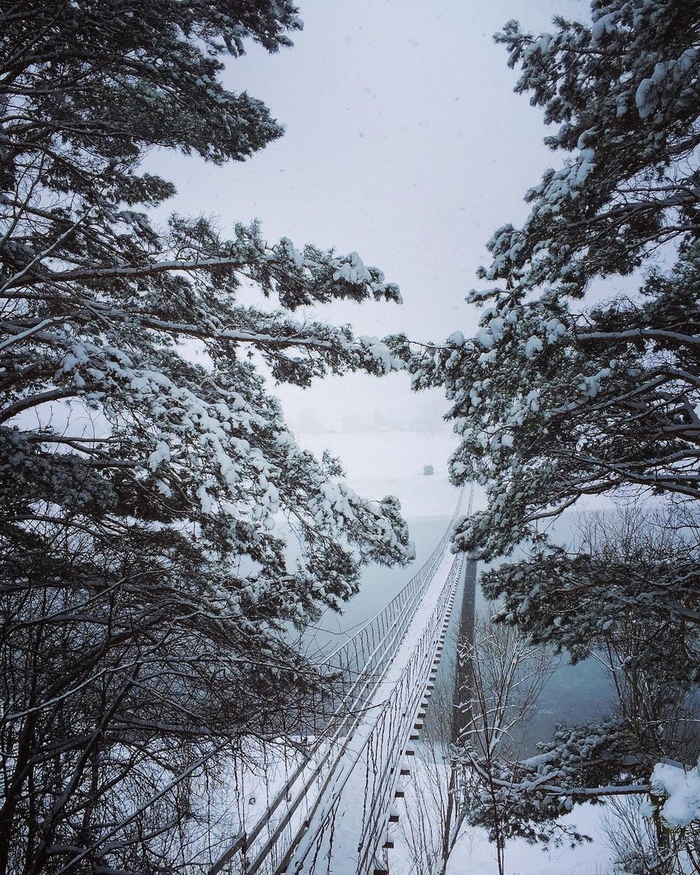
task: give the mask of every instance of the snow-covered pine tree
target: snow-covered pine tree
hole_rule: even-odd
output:
[[[456,547],[484,559],[509,555],[519,543],[537,549],[533,559],[516,560],[490,573],[487,580],[490,596],[507,598],[502,620],[521,627],[534,638],[570,648],[576,656],[620,630],[621,618],[645,634],[648,665],[660,641],[671,648],[664,660],[681,670],[672,694],[682,698],[696,681],[698,648],[700,581],[696,507],[700,489],[700,7],[694,0],[593,0],[588,24],[555,19],[553,33],[531,35],[511,21],[497,37],[522,71],[516,90],[529,93],[532,105],[543,108],[545,123],[557,126],[546,142],[564,160],[526,194],[532,209],[522,228],[501,227],[488,244],[494,261],[479,272],[487,287],[471,293],[471,301],[483,308],[479,331],[470,339],[457,332],[444,344],[413,349],[404,337],[394,341],[413,371],[415,388],[443,386],[453,405],[450,414],[462,443],[450,462],[454,483],[476,481],[485,487],[487,506],[458,525]],[[671,554],[645,557],[644,567],[622,550],[613,564],[597,556],[571,556],[551,546],[545,533],[548,522],[590,495],[674,503],[687,516]],[[614,276],[637,283],[638,293],[617,292]],[[646,760],[637,777],[648,779],[652,760]],[[674,755],[655,744],[649,756]]]
[[[532,37],[512,21],[497,38],[508,46],[511,65],[522,64],[518,90],[532,92],[531,103],[544,108],[546,121],[560,128],[546,140],[553,150],[573,153],[560,170],[549,170],[525,198],[534,206],[522,229],[506,225],[488,243],[495,260],[480,275],[495,286],[471,294],[472,301],[484,307],[479,332],[469,340],[457,332],[444,344],[413,355],[414,386],[443,385],[453,403],[451,415],[463,440],[450,466],[456,482],[476,480],[487,486],[489,509],[471,516],[458,535],[458,546],[486,557],[508,552],[515,543],[534,533],[537,520],[552,518],[584,495],[635,491],[696,499],[700,496],[698,403],[700,374],[698,288],[700,261],[698,133],[700,126],[699,49],[700,9],[690,0],[608,0],[592,4],[592,25],[556,20],[556,32]],[[650,269],[637,295],[614,295],[615,285],[608,283],[610,298],[601,303],[600,278],[631,274],[643,263]],[[597,302],[586,308],[578,302],[593,284]]]
[[[337,607],[357,589],[360,567],[368,562],[403,563],[410,553],[397,500],[363,501],[345,485],[336,459],[317,459],[297,446],[250,355],[262,356],[277,379],[307,386],[314,377],[360,369],[379,375],[393,366],[386,347],[355,339],[349,329],[295,320],[295,308],[337,298],[400,300],[398,289],[354,253],[344,258],[309,245],[297,250],[287,238],[268,246],[256,225],[238,227],[228,239],[209,220],[174,217],[162,231],[150,222],[146,211],[172,195],[173,184],[138,168],[150,147],[179,149],[217,163],[243,159],[282,133],[263,103],[221,85],[222,56],[241,54],[248,38],[275,52],[301,24],[289,0],[213,0],[208,3],[142,0],[72,0],[55,4],[25,0],[0,7],[0,224],[0,293],[2,298],[0,354],[0,658],[2,662],[0,872],[173,872],[193,854],[191,823],[207,836],[194,786],[245,733],[266,737],[299,728],[299,708],[317,679],[313,668],[288,644],[284,624],[302,625],[326,606]],[[279,302],[279,309],[242,306],[236,297],[242,283]]]

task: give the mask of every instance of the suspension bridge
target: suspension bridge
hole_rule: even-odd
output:
[[[410,780],[416,749],[433,690],[453,608],[461,593],[468,563],[461,556],[453,557],[448,550],[453,523],[459,511],[459,504],[452,522],[427,561],[403,589],[386,606],[324,660],[324,675],[335,678],[331,707],[324,707],[322,729],[314,736],[301,739],[260,778],[241,782],[240,795],[249,804],[240,811],[240,830],[207,875],[280,875],[285,872],[318,875],[381,875],[388,872],[406,784]]]

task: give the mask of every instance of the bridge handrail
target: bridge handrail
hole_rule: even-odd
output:
[[[347,641],[339,645],[324,658],[322,665],[330,663],[342,650],[349,647],[353,640],[359,636],[382,616],[395,611],[395,606],[405,600],[422,584],[421,589],[425,589],[432,578],[432,574],[425,573],[429,567],[433,573],[445,551],[446,546],[458,517],[464,490],[460,490],[457,505],[449,523],[439,542],[427,560],[396,596],[373,616],[368,619]]]
[[[461,506],[462,496],[461,492],[450,523],[440,541],[427,560],[414,576],[388,604],[362,625],[355,634],[329,654],[319,666],[333,674],[341,672],[343,679],[352,681],[333,711],[323,733],[318,736],[305,762],[297,767],[242,843],[239,836],[234,845],[209,870],[209,875],[217,875],[239,850],[249,850],[283,802],[292,802],[275,828],[272,837],[257,854],[246,870],[251,875],[260,867],[267,847],[289,823],[308,790],[319,777],[337,742],[359,718],[357,714],[372,695],[381,679],[382,672],[395,656],[413,617],[414,610],[420,602],[444,554]],[[320,752],[321,756],[293,800],[289,799],[290,790]],[[371,647],[368,655],[365,642]]]
[[[388,770],[388,761],[393,759],[396,751],[405,744],[433,664],[436,630],[447,609],[447,603],[454,595],[464,558],[458,555],[453,562],[448,575],[410,660],[402,670],[389,695],[381,707],[380,715],[368,736],[359,744],[353,745],[353,761],[358,760],[367,747],[388,745],[392,756],[374,757],[386,762],[382,771],[373,774],[372,796],[367,815],[358,850],[363,857],[357,872],[369,871],[366,861],[374,850],[380,821],[387,808],[387,803],[395,777]],[[344,780],[335,783],[330,799],[326,801],[326,815],[320,815],[326,821],[340,795],[345,784]],[[295,858],[298,864],[305,858],[314,836],[305,835],[304,840],[308,850],[302,851],[292,846],[285,859]],[[309,814],[315,815],[321,804],[322,792]],[[327,790],[331,777],[326,780],[323,791]],[[300,833],[296,838],[297,843],[301,837]]]
[[[382,818],[388,809],[396,777],[391,773],[390,762],[402,743],[405,744],[419,707],[433,662],[436,630],[447,610],[447,604],[456,591],[464,562],[464,555],[456,555],[447,578],[411,660],[405,668],[400,679],[385,703],[382,715],[373,728],[372,734],[377,740],[376,744],[387,748],[383,757],[376,757],[384,763],[383,769],[374,775],[375,789],[367,820],[360,839],[358,850],[363,849],[357,872],[367,872],[369,859],[376,849],[379,830]]]
[[[334,770],[344,753],[343,739],[351,736],[357,723],[362,719],[362,708],[371,697],[381,679],[381,672],[376,670],[380,664],[387,665],[395,655],[404,637],[414,612],[439,565],[447,544],[457,511],[438,545],[419,571],[394,599],[380,611],[353,636],[333,653],[337,655],[368,634],[368,630],[380,630],[383,634],[369,656],[363,648],[364,665],[360,659],[360,653],[354,653],[362,668],[358,670],[336,658],[331,664],[330,657],[322,663],[323,667],[342,673],[342,679],[350,682],[329,718],[324,731],[318,737],[306,761],[297,767],[268,807],[265,813],[247,836],[248,850],[272,819],[276,810],[284,803],[290,803],[270,839],[255,853],[246,870],[247,875],[255,875],[262,864],[269,848],[288,824],[309,790],[320,777],[331,759],[330,772]],[[293,800],[288,799],[289,791],[320,752],[320,758],[311,768]],[[401,622],[396,624],[394,614],[398,606],[404,608]],[[221,869],[217,865],[210,870],[210,875],[215,875]],[[392,619],[388,624],[382,623],[390,614]]]

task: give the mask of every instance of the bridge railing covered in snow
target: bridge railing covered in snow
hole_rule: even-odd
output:
[[[314,716],[315,732],[296,752],[274,798],[254,823],[241,823],[240,833],[210,870],[208,875],[257,875],[274,875],[285,870],[290,862],[307,872],[314,868],[313,860],[326,846],[342,789],[359,758],[364,755],[366,763],[363,794],[365,799],[362,813],[360,845],[354,848],[367,866],[376,844],[377,819],[386,806],[392,766],[400,758],[435,655],[438,630],[450,609],[461,567],[460,559],[448,566],[446,554],[453,525],[459,511],[459,504],[450,525],[428,560],[395,598],[322,661],[321,668],[329,683],[319,694]],[[438,589],[430,587],[439,568],[444,584]],[[396,665],[398,652],[404,656]],[[421,624],[416,632],[417,614]]]

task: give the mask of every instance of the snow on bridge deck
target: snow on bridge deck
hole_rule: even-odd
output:
[[[346,753],[309,827],[290,860],[289,872],[308,871],[341,875],[363,875],[384,869],[375,856],[383,845],[392,846],[388,820],[392,815],[393,801],[401,772],[410,772],[413,747],[411,738],[424,695],[430,695],[433,677],[442,649],[443,634],[457,592],[462,562],[446,552],[427,588],[390,666],[377,684],[371,699],[347,746]]]

